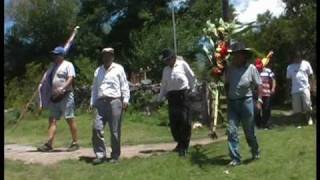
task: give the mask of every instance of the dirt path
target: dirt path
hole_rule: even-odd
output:
[[[78,160],[94,158],[94,154],[92,148],[81,148],[77,151],[73,152],[66,152],[64,148],[58,148],[51,152],[44,153],[42,152],[38,152],[35,147],[29,145],[13,144],[8,144],[4,146],[5,153],[5,159],[16,160],[22,160],[25,164],[38,163],[44,165],[49,165],[54,164],[62,160],[71,159]],[[165,153],[171,151],[175,147],[176,143],[162,143],[158,144],[147,144],[128,146],[122,146],[121,158],[143,157],[147,157],[152,155]],[[209,138],[193,140],[190,141],[191,146],[198,145],[204,145],[224,140],[226,140],[226,136],[222,136],[217,139],[213,140]],[[110,153],[110,148],[107,152]]]

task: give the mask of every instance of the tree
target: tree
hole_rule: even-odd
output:
[[[7,15],[15,22],[5,42],[5,62],[16,71],[24,73],[24,65],[35,59],[42,61],[48,56],[48,52],[58,45],[64,44],[66,40],[72,31],[76,24],[76,18],[79,6],[80,5],[78,0],[70,0],[66,1],[62,0],[47,0],[43,1],[33,0],[13,0],[7,5],[6,9]]]

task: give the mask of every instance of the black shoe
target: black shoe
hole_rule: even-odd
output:
[[[105,158],[95,158],[92,162],[93,165],[96,165],[101,164],[107,161],[108,160],[104,157]]]
[[[78,143],[75,143],[73,142],[66,151],[68,151],[69,152],[78,150],[80,147]]]
[[[53,150],[52,146],[47,143],[45,143],[45,144],[37,148],[38,151],[45,152],[51,152]]]

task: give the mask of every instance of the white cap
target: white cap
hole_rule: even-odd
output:
[[[102,51],[102,53],[107,53],[108,52],[113,54],[114,53],[114,49],[110,47],[106,48],[105,47]]]

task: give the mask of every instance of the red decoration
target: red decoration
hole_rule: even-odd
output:
[[[211,75],[215,77],[223,75],[222,74],[222,73],[224,70],[226,62],[226,58],[229,52],[228,51],[228,47],[229,49],[228,43],[225,41],[219,41],[217,47],[213,53],[213,56],[216,62],[216,67],[213,67],[211,71]]]
[[[211,70],[211,75],[215,77],[221,76],[223,71],[224,70],[222,70],[217,67],[213,67]]]
[[[263,68],[264,67],[261,59],[260,58],[256,58],[255,65],[256,67],[259,72],[262,72]]]

